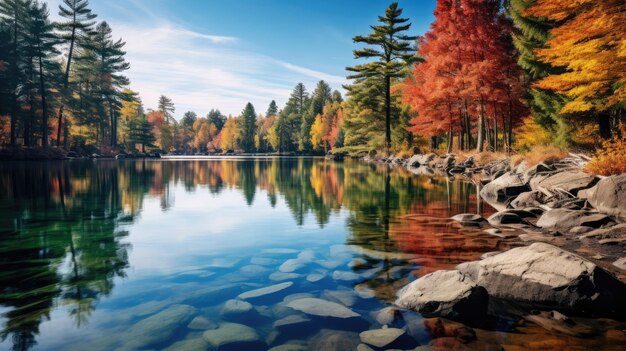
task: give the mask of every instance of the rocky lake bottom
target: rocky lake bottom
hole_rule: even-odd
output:
[[[576,314],[506,299],[490,298],[485,311],[458,317],[433,313],[446,306],[429,304],[421,313],[398,305],[398,292],[416,279],[453,271],[460,264],[498,257],[497,253],[517,248],[528,248],[521,229],[472,225],[450,218],[461,213],[475,213],[486,219],[498,211],[479,197],[480,188],[466,179],[426,175],[381,165],[350,161],[338,162],[320,159],[267,160],[151,161],[96,161],[0,164],[0,350],[360,350],[624,350],[626,323],[623,316]],[[440,279],[434,285],[447,293],[457,288]]]

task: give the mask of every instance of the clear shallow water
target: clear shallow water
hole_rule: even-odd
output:
[[[299,344],[310,349],[331,349],[332,342],[341,349],[359,340],[357,332],[381,327],[375,313],[393,302],[396,291],[416,277],[466,261],[478,259],[485,252],[507,249],[517,243],[489,236],[476,229],[463,229],[446,218],[458,213],[473,212],[488,214],[493,210],[476,199],[476,185],[462,181],[413,175],[405,170],[348,161],[339,163],[320,159],[264,159],[256,160],[132,161],[82,161],[43,163],[0,163],[0,350],[83,350],[148,349],[206,349],[201,333],[225,322],[243,323],[253,328],[268,348],[286,343]],[[604,330],[620,328],[611,323],[592,337],[577,338],[546,330],[532,323],[503,322],[493,330],[477,330],[478,340],[462,346],[484,350],[486,343],[516,348],[613,347],[619,350],[620,334],[610,334]],[[299,297],[320,298],[347,306],[362,317],[354,319],[316,318],[288,329],[273,326],[276,321],[297,313],[285,304]],[[461,347],[424,326],[404,346],[426,345],[436,338],[446,349]],[[247,300],[253,305],[226,303],[244,292],[278,284],[285,289]],[[407,314],[392,324],[403,328],[410,319],[419,326],[420,315]]]

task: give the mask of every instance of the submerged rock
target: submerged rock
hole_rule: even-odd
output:
[[[466,213],[462,213],[451,217],[451,219],[460,223],[463,225],[480,225],[488,221],[481,216],[477,214]]]
[[[267,287],[257,289],[245,292],[239,295],[238,297],[245,300],[248,299],[253,299],[258,298],[277,293],[290,287],[294,284],[291,281],[290,282],[286,282],[269,286]]]
[[[195,330],[204,330],[213,329],[217,327],[217,324],[210,320],[202,316],[197,316],[189,323],[187,327],[190,329]]]
[[[266,348],[265,343],[261,341],[260,337],[254,329],[242,324],[230,323],[223,323],[216,329],[207,331],[203,333],[204,340],[214,349],[218,351],[229,350],[262,350]]]
[[[338,351],[354,350],[359,345],[359,337],[358,333],[335,330],[323,329],[311,339],[309,350]]]
[[[405,332],[403,329],[393,328],[384,328],[380,329],[368,330],[360,333],[359,336],[362,343],[379,348],[388,348],[394,346],[393,344],[397,342],[402,336],[405,336]]]
[[[174,305],[160,312],[138,322],[129,328],[123,339],[124,345],[132,349],[147,349],[165,342],[174,336],[176,331],[185,326],[189,323],[196,313],[196,309],[188,305]]]
[[[398,298],[395,303],[401,307],[414,310],[424,315],[431,316],[440,316],[452,319],[464,320],[469,318],[478,319],[486,314],[488,306],[488,296],[486,290],[475,283],[466,275],[455,270],[437,271],[420,278],[401,289],[398,293]]]
[[[545,329],[551,331],[553,331],[576,337],[588,337],[596,333],[595,329],[589,326],[577,323],[573,320],[557,311],[552,311],[548,312],[542,311],[534,311],[533,313],[524,317],[524,319],[539,325]]]
[[[224,305],[221,310],[221,314],[223,319],[232,320],[236,320],[238,321],[247,319],[253,317],[257,316],[257,312],[249,302],[238,300],[232,299],[227,301],[226,301]]]
[[[292,273],[305,267],[305,263],[304,263],[298,259],[289,259],[279,266],[279,267],[280,272],[287,273]]]
[[[359,314],[340,304],[317,298],[303,298],[291,301],[286,306],[296,310],[311,315],[323,317],[331,317],[344,319],[348,318],[359,317]]]
[[[530,246],[515,248],[479,261],[460,264],[457,268],[461,273],[467,275],[472,282],[486,289],[490,296],[504,299],[520,301],[538,305],[553,306],[594,314],[604,314],[613,315],[625,312],[625,303],[626,285],[615,278],[588,260],[549,244],[543,243],[535,243]]]

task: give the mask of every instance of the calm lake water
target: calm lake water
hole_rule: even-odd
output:
[[[43,163],[0,163],[0,350],[106,350],[159,349],[182,350],[207,349],[201,335],[225,322],[251,326],[263,342],[236,349],[262,350],[287,343],[294,346],[288,350],[309,349],[341,350],[358,341],[358,332],[382,327],[376,312],[392,304],[396,291],[415,278],[438,269],[450,268],[461,262],[478,259],[485,252],[505,250],[520,243],[489,236],[478,229],[462,228],[447,218],[461,212],[493,213],[492,209],[478,201],[476,185],[464,181],[413,175],[405,170],[350,161],[341,162],[302,158],[296,159],[219,160],[71,161]],[[510,345],[513,351],[543,346],[547,349],[621,347],[603,330],[582,339],[547,330],[531,323],[516,323],[505,319],[491,330],[476,329],[478,340],[463,346],[483,350],[486,344]],[[359,314],[360,318],[306,317],[286,305],[302,297],[319,298],[346,306]],[[413,327],[411,340],[405,340],[406,348],[425,345],[440,336],[425,327],[420,332]],[[392,322],[392,326],[420,325],[421,315],[406,313]],[[244,294],[270,285],[274,291],[263,290]]]

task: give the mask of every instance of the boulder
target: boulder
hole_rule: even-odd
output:
[[[424,166],[428,167],[430,162],[437,156],[433,153],[429,153],[431,154],[419,155],[415,155],[410,158],[407,162],[408,167],[415,167]]]
[[[322,317],[330,317],[344,319],[358,317],[361,315],[340,304],[317,298],[302,298],[291,301],[286,306],[293,309],[310,315]]]
[[[202,316],[197,316],[189,323],[187,327],[192,330],[204,330],[213,329],[217,327],[217,324],[210,320]]]
[[[478,319],[486,315],[488,304],[488,296],[486,290],[475,283],[466,275],[456,270],[437,271],[421,277],[403,288],[398,293],[398,297],[395,304],[401,307],[414,310],[426,316],[439,316],[451,319],[462,320]]]
[[[488,221],[491,225],[496,226],[511,224],[528,224],[521,216],[514,212],[504,210],[504,211],[497,212],[492,215],[488,218]]]
[[[486,289],[490,296],[502,299],[519,301],[536,305],[551,306],[594,314],[612,315],[625,312],[626,285],[589,261],[567,251],[546,243],[535,243],[530,246],[515,248],[483,260],[460,264],[457,269],[477,285]]]
[[[591,205],[599,211],[612,215],[623,221],[626,221],[626,173],[624,174],[618,175],[605,178],[599,181],[595,187],[587,191],[588,200]]]
[[[221,323],[218,329],[209,330],[203,333],[203,338],[213,349],[218,351],[229,350],[259,350],[266,349],[265,343],[261,341],[260,337],[254,329],[242,324],[230,323]]]
[[[393,324],[397,321],[402,319],[402,315],[398,309],[392,306],[390,306],[382,309],[373,313],[375,319],[379,324],[384,325],[389,325]]]
[[[339,351],[352,350],[356,349],[359,343],[359,335],[356,333],[337,330],[323,329],[311,339],[309,346],[309,350]]]
[[[539,191],[530,191],[528,192],[524,192],[520,194],[510,203],[511,207],[518,209],[521,209],[529,207],[538,207],[545,203],[546,195]]]
[[[552,193],[563,190],[577,197],[578,191],[590,188],[596,184],[599,180],[596,176],[580,171],[567,170],[562,172],[556,173],[546,177],[535,177],[530,180],[530,189],[544,192],[545,191]]]
[[[539,227],[552,230],[567,230],[574,227],[581,226],[586,226],[596,228],[612,222],[611,218],[604,214],[593,212],[580,210],[558,209],[551,209],[553,210],[546,211],[539,219],[536,224]]]
[[[530,190],[527,184],[519,175],[512,172],[507,172],[486,185],[481,189],[480,194],[482,198],[491,203],[507,203],[511,199],[526,191]]]

